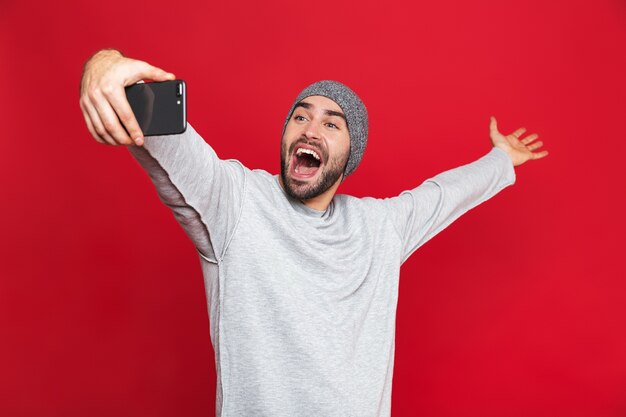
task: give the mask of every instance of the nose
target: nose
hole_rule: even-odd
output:
[[[320,135],[319,128],[315,123],[311,122],[309,122],[306,127],[305,132],[305,136],[309,139],[320,139]]]

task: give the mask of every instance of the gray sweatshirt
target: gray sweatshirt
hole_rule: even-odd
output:
[[[221,417],[242,416],[390,416],[394,356],[395,322],[400,265],[420,246],[469,209],[488,199],[515,180],[514,168],[506,153],[496,148],[475,162],[443,173],[398,196],[386,199],[364,198],[336,195],[325,212],[316,211],[287,196],[275,176],[261,170],[249,170],[237,161],[220,159],[190,124],[184,134],[164,137],[147,137],[143,147],[128,147],[131,153],[149,174],[163,203],[168,206],[198,250],[204,278],[209,312],[211,340],[214,348],[217,377],[216,415]]]

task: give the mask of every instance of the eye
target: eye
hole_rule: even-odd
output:
[[[328,122],[327,124],[326,122],[326,126],[332,129],[338,129],[338,126],[333,123]]]
[[[294,120],[299,121],[304,121],[306,120],[304,116],[300,115],[295,115],[294,118]]]

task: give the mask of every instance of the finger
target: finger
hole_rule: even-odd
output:
[[[129,145],[133,142],[122,126],[119,119],[109,103],[108,99],[113,95],[112,90],[106,90],[101,94],[95,93],[96,99],[93,104],[98,114],[107,133],[114,138],[116,144]]]
[[[520,137],[522,134],[526,132],[526,129],[524,128],[520,128],[516,130],[511,134],[511,135],[515,137],[516,139]]]
[[[497,122],[495,117],[491,115],[490,120],[490,132],[491,134],[498,133]]]
[[[527,145],[537,139],[540,136],[537,134],[532,134],[523,139],[521,141],[522,144]]]
[[[82,104],[81,103],[81,107],[82,113],[84,118],[88,129],[93,138],[98,142],[102,144],[106,144],[106,142],[102,139],[99,136],[95,130],[86,110],[84,109]]]
[[[132,76],[126,80],[125,85],[133,84],[140,80],[147,79],[157,81],[161,81],[174,80],[176,76],[172,73],[167,72],[160,68],[151,65],[145,62],[141,61],[134,61],[133,65],[136,66],[132,72]]]
[[[527,145],[527,149],[532,152],[533,151],[537,149],[538,149],[543,146],[543,142],[542,141],[538,141],[529,145]]]
[[[117,145],[114,139],[109,135],[100,119],[99,114],[90,102],[86,102],[84,106],[88,114],[93,127],[98,137],[105,141],[108,145]]]
[[[547,156],[549,154],[548,151],[540,151],[542,152],[532,153],[533,156],[532,157],[534,160],[543,158]]]
[[[133,141],[138,145],[143,144],[143,133],[139,125],[127,99],[124,88],[120,87],[116,92],[109,97],[109,101],[113,109],[118,116],[123,125]]]

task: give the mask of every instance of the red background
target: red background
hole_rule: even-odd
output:
[[[624,156],[626,151],[626,4],[620,0],[576,1],[396,1],[244,2],[37,2],[0,1],[1,150],[0,263],[0,412],[1,416],[205,416],[214,414],[215,372],[201,272],[195,251],[166,207],[162,206],[148,178],[124,148],[99,145],[88,134],[77,102],[82,63],[99,48],[112,47],[173,72],[188,83],[189,120],[223,158],[239,158],[246,166],[277,172],[282,121],[294,96],[309,83],[326,77],[343,81],[359,93],[370,110],[371,140],[362,165],[339,191],[356,195],[391,196],[439,172],[474,159],[489,151],[488,118],[493,113],[506,133],[522,125],[542,135],[550,158],[519,167],[517,184],[468,214],[416,253],[403,267],[397,321],[397,341],[392,410],[394,416],[626,416],[626,297]]]

